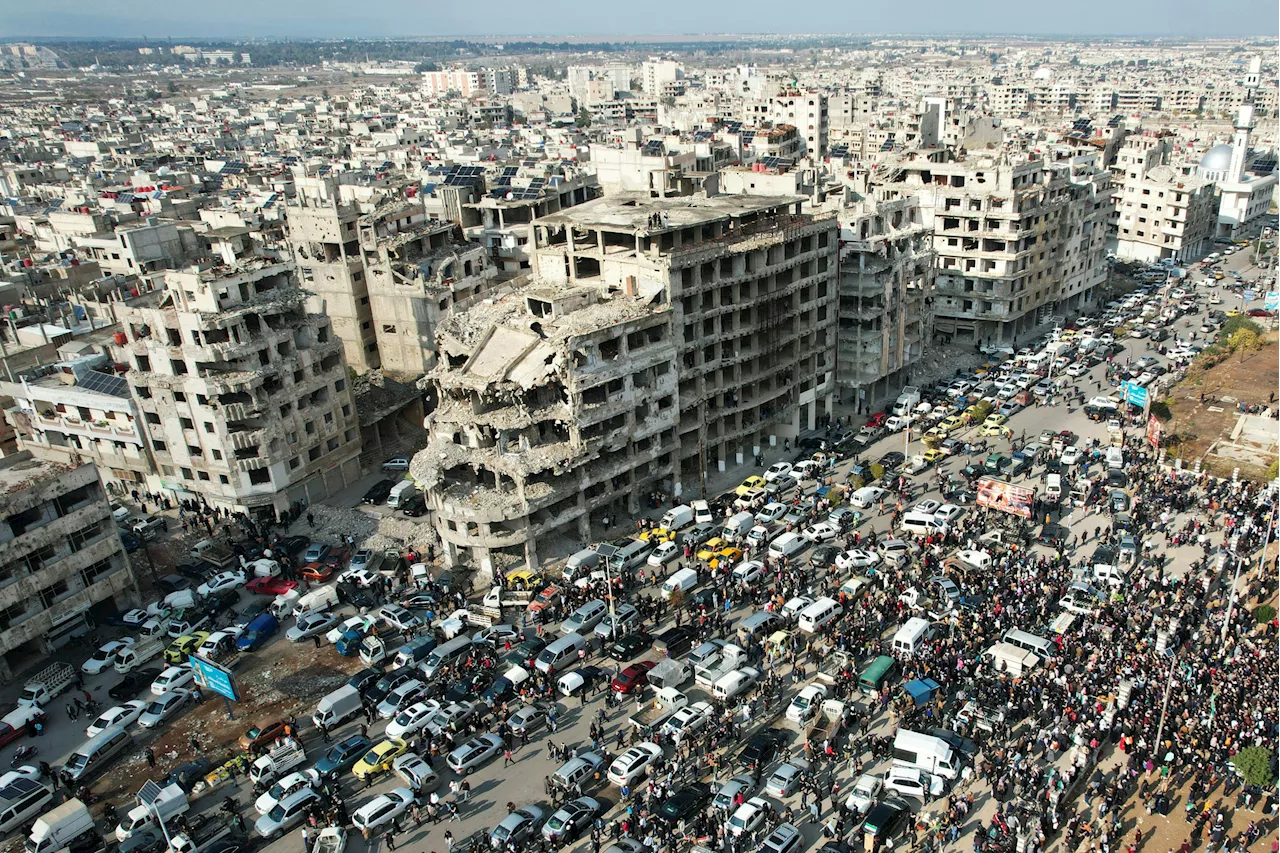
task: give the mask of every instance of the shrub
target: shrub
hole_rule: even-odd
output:
[[[1254,609],[1253,614],[1258,624],[1263,625],[1270,622],[1276,618],[1276,609],[1270,605],[1262,605]]]
[[[1258,334],[1247,328],[1240,328],[1233,332],[1227,339],[1227,345],[1231,352],[1242,351],[1246,352],[1255,350],[1260,348],[1261,344],[1261,340]]]
[[[1270,482],[1276,479],[1280,474],[1280,459],[1276,459],[1270,464],[1266,470],[1264,480],[1266,482]]]
[[[1156,401],[1151,404],[1150,409],[1150,413],[1160,421],[1166,423],[1172,420],[1172,414],[1170,406],[1167,401]]]
[[[973,418],[975,422],[979,422],[984,421],[992,412],[994,407],[989,401],[983,400],[974,405],[974,414]]]
[[[1244,778],[1248,784],[1268,788],[1274,784],[1275,778],[1270,750],[1261,746],[1252,746],[1243,748],[1231,758],[1231,762]]]
[[[877,481],[883,478],[884,470],[883,466],[878,463],[873,463],[870,467],[870,469],[873,481]]]

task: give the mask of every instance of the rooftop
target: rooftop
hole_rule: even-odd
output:
[[[797,195],[775,196],[735,195],[699,195],[668,198],[653,198],[643,193],[620,193],[615,195],[581,204],[538,219],[538,225],[556,224],[583,227],[600,227],[648,233],[658,233],[694,226],[721,219],[736,219],[801,203],[805,198]],[[661,225],[651,224],[650,217],[657,214],[663,217]]]
[[[0,458],[0,495],[11,495],[24,490],[69,471],[73,470],[74,466],[37,459],[31,456],[30,451],[22,451],[18,453]]]

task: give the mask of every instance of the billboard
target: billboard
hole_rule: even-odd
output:
[[[207,660],[196,655],[192,655],[189,659],[197,683],[204,688],[223,696],[232,701],[239,701],[240,699],[234,680],[229,671]]]
[[[984,477],[979,480],[977,486],[976,501],[978,505],[1010,513],[1028,519],[1032,517],[1032,506],[1034,498],[1034,490],[1013,485],[1013,484]]]
[[[1154,449],[1159,447],[1162,434],[1162,425],[1153,414],[1149,419],[1147,427],[1146,437]]]

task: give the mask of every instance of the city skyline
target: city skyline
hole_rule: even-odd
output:
[[[396,2],[362,9],[357,18],[347,5],[329,1],[283,0],[272,5],[269,13],[246,0],[228,0],[213,17],[152,0],[114,0],[89,6],[80,0],[58,0],[26,7],[8,0],[0,6],[0,38],[118,38],[133,37],[236,38],[336,38],[493,37],[519,39],[594,36],[604,39],[662,35],[686,37],[700,35],[818,35],[812,17],[796,16],[796,27],[776,22],[764,32],[731,23],[766,19],[776,11],[759,0],[736,4],[733,20],[716,10],[687,9],[679,21],[624,20],[609,8],[593,9],[559,0],[533,7],[502,0],[478,14],[471,6]],[[1203,5],[1180,0],[1170,3],[1142,2],[1107,3],[1097,0],[1075,5],[1070,20],[1044,8],[1003,0],[964,6],[931,0],[917,6],[906,28],[894,9],[859,10],[855,20],[833,26],[834,35],[877,35],[992,36],[1206,38],[1248,37],[1265,28],[1273,37],[1280,28],[1280,13],[1274,3],[1257,0],[1234,0],[1216,20],[1206,20]]]

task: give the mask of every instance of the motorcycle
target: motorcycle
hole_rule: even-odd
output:
[[[24,745],[18,747],[10,763],[11,768],[16,768],[21,765],[27,763],[30,758],[37,754],[37,747],[28,745]]]

